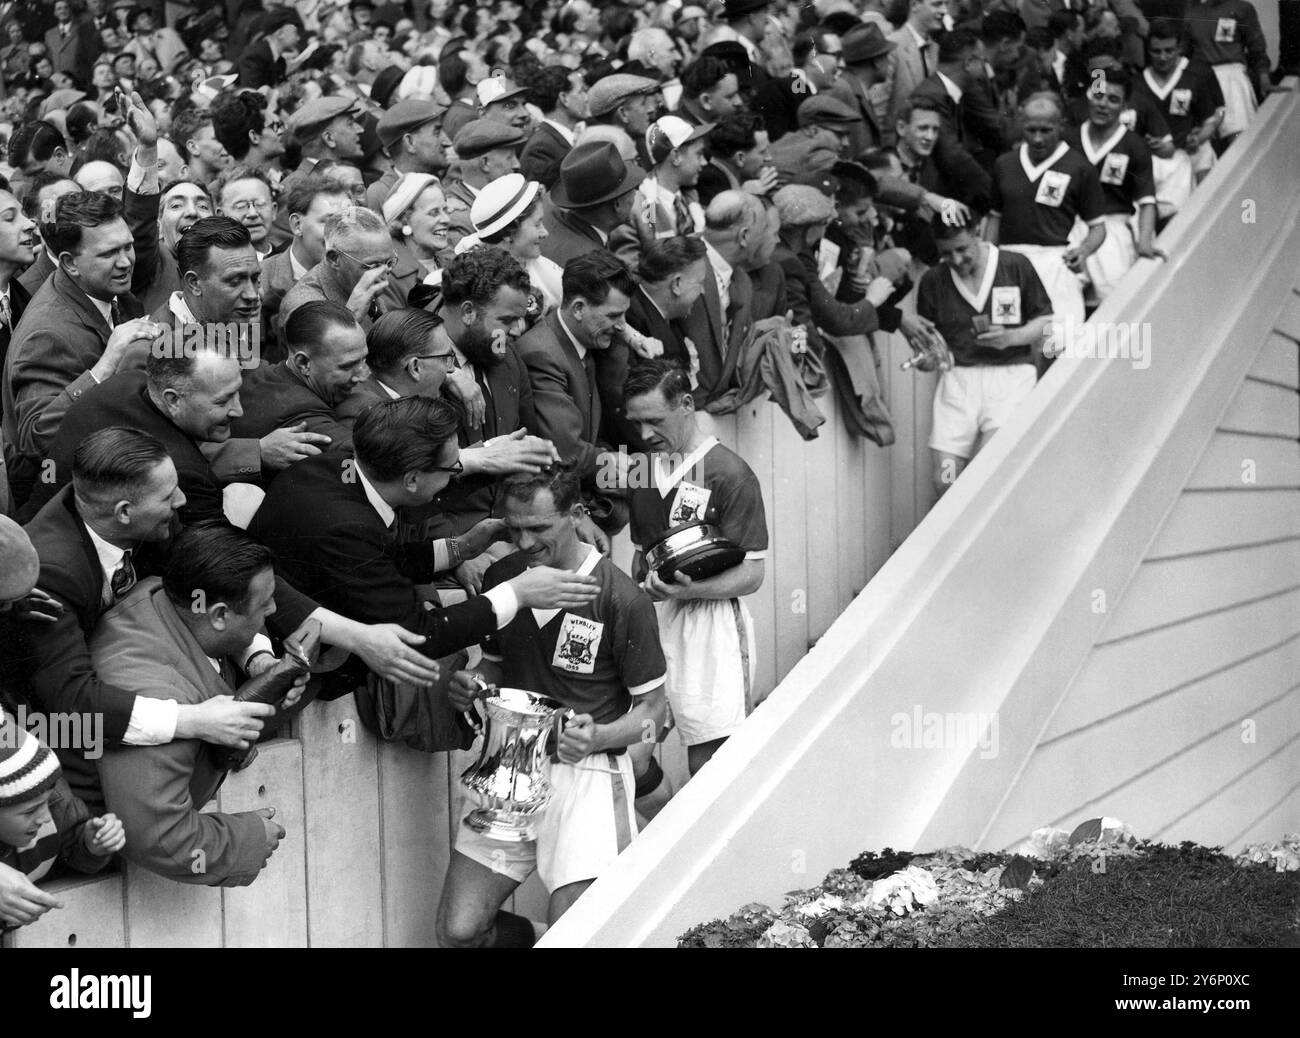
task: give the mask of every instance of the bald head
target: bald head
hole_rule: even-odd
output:
[[[124,183],[123,173],[109,161],[95,160],[86,163],[78,170],[74,178],[77,185],[84,191],[102,191],[120,197]]]
[[[1063,118],[1063,114],[1060,103],[1055,94],[1047,91],[1034,94],[1022,104],[1021,111],[1024,118],[1029,119],[1035,119],[1054,120],[1058,122]]]
[[[717,194],[705,212],[706,223],[704,238],[733,266],[749,267],[757,254],[759,237],[767,237],[769,223],[764,205],[757,196],[745,192],[728,190]]]
[[[23,528],[7,516],[0,516],[0,608],[22,598],[36,586],[39,574],[39,559],[36,551]]]

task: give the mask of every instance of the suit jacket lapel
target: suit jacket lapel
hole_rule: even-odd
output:
[[[593,440],[597,432],[597,417],[594,412],[595,392],[593,382],[589,378],[585,360],[578,353],[568,333],[560,323],[558,311],[554,311],[546,318],[550,329],[562,352],[570,371],[570,377],[574,387],[575,402],[586,417],[589,425],[587,432]]]
[[[53,275],[56,280],[55,289],[68,310],[87,328],[94,331],[106,346],[110,330],[104,317],[87,296],[62,269],[58,268]]]

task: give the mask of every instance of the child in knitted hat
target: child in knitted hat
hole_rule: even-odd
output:
[[[44,877],[58,861],[80,872],[93,873],[103,869],[113,854],[125,847],[125,833],[121,821],[111,813],[93,819],[86,805],[72,794],[62,777],[57,757],[44,743],[18,725],[13,716],[0,711],[0,929],[31,922],[53,904],[23,897],[21,878],[32,884]],[[21,874],[15,878],[7,869]]]

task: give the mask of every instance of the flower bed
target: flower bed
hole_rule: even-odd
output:
[[[1256,947],[1300,944],[1300,833],[1276,843],[1251,845],[1233,860],[1216,849],[1184,843],[1177,847],[1137,840],[1123,823],[1107,818],[1088,821],[1072,832],[1042,828],[1010,852],[977,854],[959,846],[921,855],[891,850],[861,855],[846,868],[834,870],[818,886],[789,893],[779,911],[763,904],[748,904],[727,918],[696,926],[679,938],[678,947],[1134,947]]]

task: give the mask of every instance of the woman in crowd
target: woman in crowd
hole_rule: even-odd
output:
[[[406,173],[397,180],[383,205],[383,215],[394,241],[397,263],[390,275],[386,296],[396,296],[398,306],[406,306],[410,290],[420,283],[436,283],[443,262],[450,254],[451,244],[448,234],[450,223],[444,194],[438,177],[425,173]]]
[[[528,320],[530,325],[560,304],[562,267],[541,255],[541,246],[548,234],[543,222],[541,184],[527,180],[521,174],[513,173],[494,180],[484,187],[475,201],[470,214],[476,233],[462,240],[457,251],[462,252],[479,244],[497,245],[518,260],[528,273],[536,293],[530,300]]]

